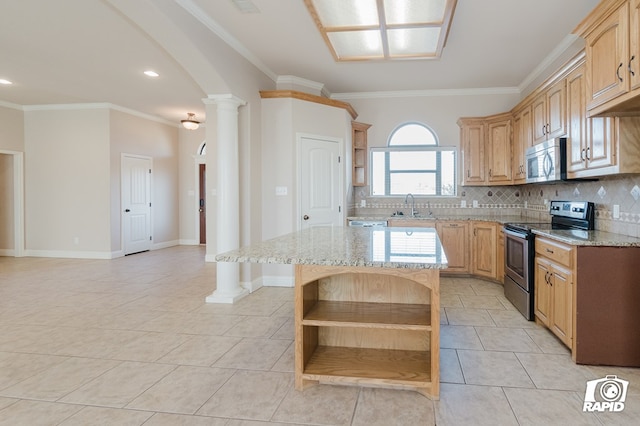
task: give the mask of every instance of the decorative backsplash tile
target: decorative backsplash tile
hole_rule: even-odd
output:
[[[596,229],[622,234],[640,237],[640,175],[603,177],[595,181],[571,181],[546,184],[534,184],[515,186],[485,187],[458,187],[458,196],[452,197],[416,198],[416,207],[421,213],[430,207],[436,216],[440,214],[455,215],[457,211],[461,214],[473,207],[473,200],[477,201],[478,214],[513,214],[542,221],[549,220],[548,209],[548,202],[554,200],[563,200],[572,201],[577,200],[594,202],[596,210]],[[368,197],[369,187],[358,187],[354,194],[354,203],[349,211],[349,215],[379,215],[390,214],[397,210],[409,211],[411,207],[404,204],[404,197]],[[613,205],[620,205],[620,217],[613,219]],[[361,200],[365,200],[366,207],[361,207]],[[461,207],[464,201],[467,207]]]

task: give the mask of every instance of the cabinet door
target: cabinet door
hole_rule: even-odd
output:
[[[567,346],[571,347],[572,330],[573,282],[573,277],[570,271],[553,264],[552,270],[551,285],[551,292],[552,308],[549,327]]]
[[[567,118],[566,107],[566,80],[562,79],[549,88],[546,93],[547,119],[547,139],[563,136],[566,134],[566,122]]]
[[[532,106],[533,145],[544,141],[548,139],[547,134],[547,116],[546,95],[542,94],[534,99]]]
[[[496,224],[479,222],[472,225],[473,231],[472,239],[473,243],[472,250],[472,273],[476,275],[487,277],[492,279],[496,279],[496,251],[497,247],[496,240]]]
[[[624,3],[620,8],[605,20],[592,32],[586,38],[587,76],[587,106],[589,110],[628,91],[630,86],[630,82],[625,71],[629,58],[629,38],[628,17],[629,7],[628,3]]]
[[[511,156],[511,119],[497,122],[490,122],[487,126],[488,138],[487,142],[488,160],[488,181],[492,183],[511,183],[512,179]]]
[[[616,119],[612,117],[595,117],[589,119],[588,126],[588,143],[585,154],[587,165],[589,169],[611,166],[616,164],[616,158],[614,154],[617,142],[615,124],[616,126]]]
[[[568,144],[567,151],[567,168],[568,172],[575,172],[584,169],[586,165],[585,153],[587,144],[586,117],[586,98],[585,75],[585,67],[584,65],[571,72],[567,78],[567,117],[568,121],[567,130]]]
[[[640,88],[640,0],[631,0],[630,5],[630,26],[629,30],[630,38],[630,57],[628,65],[628,70],[630,77],[630,89],[632,90]]]
[[[469,273],[469,249],[468,245],[469,237],[469,228],[467,222],[452,222],[446,221],[437,223],[437,231],[448,261],[448,269],[441,271],[444,273]]]
[[[531,107],[528,106],[514,116],[513,133],[513,151],[512,172],[514,180],[514,183],[524,183],[526,179],[525,159],[526,149],[532,145],[533,138],[532,131],[532,120]]]
[[[480,123],[478,124],[464,124],[461,131],[462,135],[463,159],[463,171],[464,175],[463,180],[464,184],[486,184],[485,175],[484,142],[484,125]]]
[[[544,258],[536,257],[535,280],[535,297],[535,308],[534,306],[535,315],[544,325],[548,327],[550,323],[551,307],[551,298],[552,296],[550,283],[551,271],[550,262]]]

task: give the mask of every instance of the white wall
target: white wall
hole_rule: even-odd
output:
[[[110,166],[109,170],[110,182],[110,208],[111,250],[115,252],[122,250],[121,233],[121,191],[120,187],[121,177],[121,153],[152,157],[153,172],[151,182],[153,248],[160,248],[178,244],[179,236],[179,201],[178,186],[179,182],[178,163],[178,127],[149,120],[111,109],[109,130],[110,138]]]
[[[25,212],[26,254],[39,256],[110,257],[109,138],[109,112],[106,108],[94,109],[37,110],[25,112]]]
[[[0,255],[7,255],[13,252],[15,244],[14,237],[14,221],[13,198],[14,194],[13,163],[13,155],[9,155],[0,153]]]

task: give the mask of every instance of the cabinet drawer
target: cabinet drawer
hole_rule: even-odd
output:
[[[550,240],[539,237],[535,239],[535,244],[536,254],[538,254],[552,260],[557,263],[571,268],[573,255],[572,247]]]

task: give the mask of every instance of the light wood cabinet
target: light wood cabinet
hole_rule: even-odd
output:
[[[458,123],[461,127],[461,157],[463,176],[462,185],[486,185],[485,173],[486,169],[485,160],[485,137],[484,120],[480,119],[461,119]]]
[[[522,184],[526,182],[526,149],[533,145],[533,135],[532,110],[531,104],[526,106],[514,114],[513,123],[513,150],[512,171],[514,184]]]
[[[575,264],[575,248],[547,239],[539,237],[535,241],[536,258],[535,281],[535,314],[540,323],[546,326],[566,345],[571,349],[573,336],[573,313],[574,275],[573,268]]]
[[[497,258],[496,254],[497,244],[497,237],[496,224],[491,222],[472,222],[472,249],[472,274],[485,277],[492,279],[496,279],[497,273]]]
[[[532,106],[533,144],[536,144],[557,137],[563,136],[566,132],[566,79],[560,79],[546,90],[534,99]]]
[[[587,78],[587,101],[588,115],[593,116],[609,113],[637,111],[640,106],[640,0],[614,0],[600,3],[575,31],[586,40]]]
[[[436,229],[448,261],[448,268],[441,272],[445,274],[468,274],[470,270],[469,253],[469,222],[465,221],[438,221],[436,225]]]
[[[368,149],[367,134],[370,124],[361,123],[352,121],[352,182],[353,186],[367,186],[368,170]]]
[[[491,184],[512,184],[511,134],[511,123],[512,121],[511,114],[506,114],[491,119],[486,123],[487,135],[486,143],[488,176],[488,182]]]
[[[413,389],[437,400],[439,393],[439,269],[407,269],[296,265],[295,308],[295,387],[302,391],[308,382],[327,382]]]
[[[477,118],[462,118],[457,121],[461,129],[461,141],[462,185],[472,186],[477,185],[503,185],[512,183],[512,163],[511,154],[512,136],[511,127],[512,117],[511,113],[507,113],[489,117]]]

